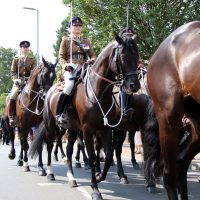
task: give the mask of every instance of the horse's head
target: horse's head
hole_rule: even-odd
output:
[[[115,73],[117,74],[117,80],[122,80],[123,82],[123,86],[122,84],[123,90],[128,94],[132,94],[130,93],[137,92],[140,88],[140,84],[138,78],[138,66],[137,68],[139,58],[139,54],[137,46],[133,38],[129,36],[128,36],[121,38],[119,35],[115,34],[115,38],[117,42],[117,44],[114,48],[112,57],[113,56],[115,62],[116,63],[111,65],[111,70]]]
[[[37,82],[40,88],[40,90],[43,90],[43,95],[47,94],[46,93],[53,84],[53,82],[55,78],[55,68],[57,64],[57,60],[55,64],[53,64],[49,62],[47,62],[42,56],[42,60],[43,64],[40,67],[41,69],[38,75],[37,76]]]

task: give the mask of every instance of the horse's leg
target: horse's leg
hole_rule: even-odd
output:
[[[86,146],[88,154],[90,167],[91,169],[91,186],[93,190],[92,196],[92,200],[102,200],[102,198],[101,194],[98,189],[98,186],[95,174],[96,157],[94,147],[94,142],[93,135],[91,130],[85,126],[83,132],[84,139]]]
[[[83,134],[80,130],[78,136],[79,137],[81,141],[80,140],[81,144],[80,147],[82,148],[80,149],[83,155],[83,160],[85,164],[85,168],[88,169],[89,167],[89,161],[85,151],[85,145],[83,139]]]
[[[24,157],[24,162],[23,167],[24,165],[24,171],[26,172],[30,171],[30,169],[28,163],[28,157],[27,153],[29,148],[29,143],[28,145],[27,137],[23,139],[23,143]]]
[[[66,161],[66,156],[63,149],[62,142],[62,138],[59,138],[57,141],[57,143],[61,153],[61,157],[63,161]]]
[[[15,137],[15,129],[13,128],[8,127],[10,125],[7,125],[7,127],[9,133],[9,137],[11,144],[11,149],[9,154],[8,155],[9,159],[13,160],[15,157],[16,156],[15,151],[14,143]],[[6,123],[7,124],[7,120]]]
[[[52,167],[51,156],[52,151],[53,147],[53,142],[54,140],[50,138],[48,138],[47,145],[47,152],[48,156],[47,161],[47,179],[50,181],[56,180],[55,179]]]
[[[55,145],[54,152],[54,159],[55,161],[59,161],[58,158],[58,144],[57,140]]]
[[[105,129],[107,130],[101,131],[100,132],[102,140],[103,148],[104,146],[105,156],[105,160],[104,167],[102,172],[99,176],[98,178],[98,182],[100,182],[106,179],[106,176],[109,169],[112,163],[113,159],[112,142],[112,129],[110,128]]]
[[[21,146],[19,157],[17,164],[19,166],[23,166],[23,139],[20,139],[20,148]]]
[[[77,144],[77,151],[75,157],[76,162],[75,165],[76,168],[81,168],[82,167],[80,161],[80,154],[81,148],[79,142]]]
[[[101,173],[100,158],[100,152],[102,148],[102,144],[101,139],[98,135],[96,138],[95,147],[97,156],[96,157],[96,163],[95,167],[96,175],[102,174]]]
[[[180,130],[182,124],[183,110],[181,110],[181,102],[176,99],[177,107],[172,107],[174,106],[169,104],[171,103],[165,102],[168,106],[168,108],[167,109],[162,111],[163,112],[158,112],[158,117],[157,115],[159,125],[160,137],[160,148],[164,163],[164,168],[163,179],[165,187],[167,191],[169,200],[178,200],[177,188],[176,175],[176,161],[178,142]],[[172,103],[176,101],[170,99]]]
[[[131,154],[131,160],[133,167],[134,170],[140,170],[140,167],[135,158],[135,143],[134,139],[135,135],[135,130],[134,132],[132,131],[130,132],[129,133],[130,144]]]
[[[41,146],[43,145],[39,146],[38,150],[37,148],[38,154],[38,175],[41,176],[46,176],[47,175],[45,169],[44,170],[43,165],[42,156],[43,146]]]
[[[127,184],[129,183],[127,177],[124,172],[121,159],[122,147],[124,140],[125,142],[126,135],[126,131],[121,131],[117,129],[113,129],[113,142],[116,155],[117,163],[117,173],[120,179],[120,183]]]
[[[187,114],[187,116],[191,119],[193,123],[189,125],[189,131],[191,135],[191,142],[189,139],[187,142],[182,148],[180,145],[179,153],[177,157],[177,165],[178,163],[177,171],[178,175],[177,176],[178,190],[180,199],[182,200],[186,200],[188,199],[187,180],[187,172],[190,164],[195,155],[200,152],[200,122],[199,118],[200,112],[200,107],[198,103],[196,102],[191,98],[186,98],[185,101],[185,110]]]
[[[74,177],[74,175],[72,165],[72,161],[73,147],[77,137],[77,131],[74,131],[68,130],[68,141],[66,149],[67,161],[67,176],[69,181],[69,185],[72,187],[77,187],[77,183]]]

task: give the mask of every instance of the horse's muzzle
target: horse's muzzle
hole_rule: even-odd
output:
[[[131,94],[137,92],[140,88],[140,83],[139,82],[137,83],[132,82],[128,85],[130,86],[125,88],[127,94]]]

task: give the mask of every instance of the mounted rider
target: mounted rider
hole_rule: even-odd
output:
[[[74,86],[74,80],[70,80],[74,73],[75,72],[76,72],[83,67],[82,66],[86,63],[90,65],[94,63],[96,56],[89,39],[81,36],[82,28],[83,23],[80,17],[73,17],[69,25],[70,32],[70,36],[63,36],[60,46],[59,53],[59,63],[61,64],[63,73],[64,81],[64,88],[59,98],[57,106],[56,114],[56,118],[57,124],[62,124],[65,120],[65,118],[62,113],[63,113],[63,106],[70,101],[70,95],[72,90]]]
[[[29,51],[30,43],[29,41],[23,41],[19,43],[20,49],[20,56],[17,56],[13,59],[11,67],[11,77],[13,81],[13,85],[10,93],[7,105],[7,114],[9,118],[10,125],[13,126],[14,124],[14,118],[15,110],[14,112],[15,107],[16,99],[19,93],[20,89],[23,85],[24,84],[26,79],[30,76],[31,71],[36,65],[36,63],[35,58],[31,57],[28,55]]]

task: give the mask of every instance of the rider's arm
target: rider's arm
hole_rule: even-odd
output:
[[[68,48],[70,48],[70,40],[68,40],[66,36],[63,36],[60,46],[59,51],[59,57],[58,55],[60,65],[61,65],[63,70],[65,70],[67,66],[67,56]]]
[[[11,77],[13,81],[18,78],[17,75],[17,70],[18,66],[17,68],[18,64],[18,58],[14,58],[12,62],[11,69]]]

